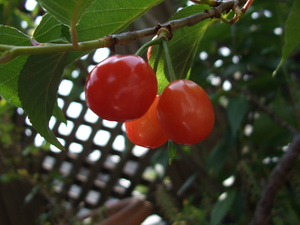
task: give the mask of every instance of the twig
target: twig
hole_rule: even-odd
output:
[[[293,143],[289,147],[287,152],[283,156],[277,165],[273,170],[267,183],[265,187],[260,200],[257,205],[253,220],[250,225],[266,225],[271,224],[272,215],[271,212],[274,202],[277,193],[286,180],[288,175],[290,171],[293,167],[297,159],[300,154],[300,135],[295,137]]]
[[[3,57],[0,58],[0,64],[9,62],[18,56],[22,55],[37,54],[42,54],[63,52],[78,51],[87,51],[99,48],[106,47],[112,47],[115,45],[125,45],[130,43],[135,40],[141,39],[148,36],[155,35],[157,31],[157,27],[153,27],[136,31],[126,32],[118,34],[108,36],[95,40],[83,42],[78,43],[78,45],[75,49],[73,43],[63,44],[59,44],[47,43],[41,44],[37,46],[22,46],[4,45],[0,45],[0,49],[3,53]],[[159,26],[164,27],[170,26],[173,32],[176,30],[185,26],[192,26],[197,24],[204,20],[219,17],[222,13],[231,11],[234,5],[245,3],[241,0],[239,1],[230,1],[223,2],[216,7],[184,18],[170,21]]]
[[[298,131],[292,126],[281,118],[276,114],[275,114],[273,110],[272,110],[267,106],[262,103],[251,93],[249,91],[242,88],[232,79],[230,79],[231,84],[238,90],[247,96],[251,102],[257,106],[271,117],[274,121],[287,130],[294,136],[298,134]]]

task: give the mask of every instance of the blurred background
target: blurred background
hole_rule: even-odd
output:
[[[66,146],[67,151],[62,151],[47,143],[31,126],[30,122],[22,109],[13,107],[1,99],[0,114],[0,224],[83,224],[77,218],[113,199],[120,199],[135,196],[148,200],[155,206],[154,214],[142,224],[205,224],[246,224],[250,222],[264,186],[272,170],[286,151],[293,138],[290,127],[298,130],[300,121],[299,102],[300,51],[298,47],[275,76],[271,77],[280,60],[283,43],[285,23],[293,2],[292,0],[255,1],[238,23],[231,25],[217,22],[210,26],[204,35],[192,67],[190,79],[195,81],[207,91],[213,103],[216,115],[215,127],[212,133],[205,141],[193,146],[176,146],[178,152],[170,165],[167,145],[156,149],[146,149],[130,143],[125,134],[123,124],[104,120],[98,117],[85,106],[84,85],[86,77],[93,67],[111,54],[134,54],[141,45],[153,37],[135,41],[125,46],[117,46],[114,52],[107,48],[98,49],[80,58],[66,68],[58,92],[58,104],[65,114],[66,124],[62,123],[53,117],[49,125],[62,144]],[[0,5],[0,24],[13,26],[30,35],[41,19],[44,12],[34,0],[1,0]],[[273,224],[300,224],[300,180],[298,163],[277,196],[274,208],[275,215]],[[182,7],[193,5],[191,1],[177,0],[165,0],[136,21],[126,30],[138,30],[166,22],[172,15]]]

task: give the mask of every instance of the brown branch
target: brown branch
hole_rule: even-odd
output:
[[[207,19],[218,18],[222,13],[230,11],[236,2],[237,1],[229,1],[223,3],[216,7],[187,17],[175,20],[169,21],[158,26],[163,27],[170,27],[172,31],[174,31],[183,27],[188,26],[193,26]],[[114,44],[117,45],[117,44],[124,45],[128,44],[134,40],[141,39],[148,36],[155,35],[157,31],[157,27],[151,27],[153,28],[148,28],[136,31],[131,31],[119,34],[113,35],[114,40],[115,40]],[[107,47],[111,47],[109,46],[104,46]]]
[[[237,84],[235,80],[231,79],[229,79],[234,88],[238,90],[242,93],[246,95],[251,102],[257,106],[266,113],[277,123],[288,131],[294,136],[298,134],[298,131],[292,126],[281,118],[271,109],[267,106],[265,105],[261,102],[250,92],[249,91],[242,88]]]
[[[283,156],[277,165],[273,170],[267,183],[265,187],[260,200],[257,205],[253,220],[250,225],[266,225],[271,224],[272,216],[271,212],[273,207],[274,201],[277,193],[286,180],[289,173],[295,164],[297,159],[300,154],[300,135],[295,137],[293,143],[289,147],[287,152]]]
[[[287,130],[292,134],[295,135],[297,134],[297,130],[292,126],[281,118],[276,114],[275,114],[273,110],[270,109],[270,108],[263,104],[257,99],[253,96],[252,95],[248,95],[249,99],[254,103],[261,109],[265,112],[278,124]]]
[[[78,43],[77,48],[74,48],[73,43],[63,44],[44,43],[37,46],[22,46],[4,45],[0,45],[0,51],[4,52],[3,57],[0,57],[0,65],[11,61],[18,56],[22,55],[37,54],[43,54],[64,52],[79,51],[87,51],[99,48],[106,47],[110,47],[112,48],[116,45],[125,45],[130,43],[136,40],[144,38],[148,36],[155,35],[157,31],[157,26],[153,27],[135,31],[131,31],[118,34],[111,35],[94,40],[83,42]],[[179,29],[186,26],[192,26],[197,24],[204,20],[209,19],[216,18],[220,17],[222,13],[227,13],[232,10],[234,6],[239,5],[243,5],[245,2],[245,0],[234,0],[230,1],[223,2],[215,8],[209,9],[199,13],[183,18],[175,20],[170,21],[160,25],[160,27],[170,27],[172,31]]]
[[[204,4],[214,7],[220,4],[222,2],[218,0],[191,0],[191,2],[198,4]]]

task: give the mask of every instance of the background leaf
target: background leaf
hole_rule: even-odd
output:
[[[227,108],[227,115],[230,127],[233,135],[237,135],[236,134],[246,114],[248,107],[248,103],[246,97],[243,95],[242,95],[237,98],[230,98],[229,101]]]
[[[235,139],[231,131],[232,130],[228,128],[224,133],[224,136],[212,150],[209,155],[207,165],[208,170],[214,174],[218,174],[220,172],[229,156],[230,153],[233,149],[235,143]]]
[[[220,223],[229,210],[235,199],[236,193],[235,189],[227,192],[227,197],[226,195],[225,199],[219,200],[216,202],[212,209],[211,214],[211,225],[216,225],[220,224]]]
[[[63,146],[58,141],[48,126],[49,121],[56,103],[58,86],[60,82],[66,62],[67,54],[49,54],[47,55],[33,55],[29,57],[20,75],[18,84],[19,86],[19,95],[23,108],[27,114],[34,128],[49,142],[62,150]]]
[[[281,66],[300,42],[300,28],[298,22],[300,19],[300,13],[299,15],[300,7],[300,0],[295,0],[290,13],[287,19],[286,23],[284,39],[284,45],[282,51],[282,57],[280,62],[275,71],[276,73]]]

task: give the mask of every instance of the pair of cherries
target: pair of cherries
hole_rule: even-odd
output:
[[[176,80],[170,83],[163,91],[160,95],[157,95],[157,81],[155,73],[150,65],[141,57],[134,55],[113,55],[98,64],[90,73],[86,81],[85,90],[87,106],[96,114],[103,119],[120,122],[125,122],[126,133],[128,137],[134,144],[149,148],[156,148],[162,145],[170,139],[177,143],[189,145],[198,143],[206,138],[211,132],[213,128],[215,119],[213,107],[208,95],[199,85],[190,80],[182,79]]]

